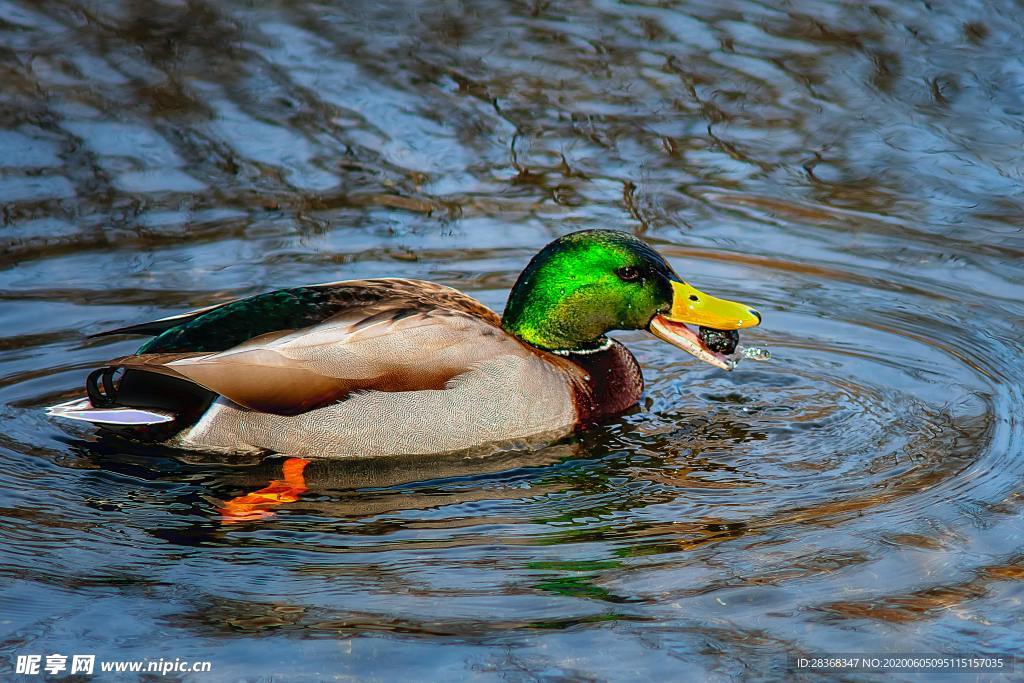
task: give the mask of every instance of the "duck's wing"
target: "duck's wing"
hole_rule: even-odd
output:
[[[109,366],[182,379],[227,398],[245,408],[288,416],[344,399],[355,392],[443,389],[449,380],[498,355],[529,355],[531,351],[500,328],[500,318],[479,302],[455,290],[431,283],[407,280],[363,280],[286,290],[223,305],[166,330],[141,349],[139,354],[110,361]]]
[[[499,324],[500,320],[489,308],[457,290],[431,282],[396,278],[341,281],[284,289],[218,304],[177,315],[97,333],[94,337],[118,334],[157,335],[139,349],[138,353],[208,352],[224,351],[261,335],[301,329],[323,322],[334,316],[350,312],[381,313],[398,308],[425,311],[435,309],[457,311]]]

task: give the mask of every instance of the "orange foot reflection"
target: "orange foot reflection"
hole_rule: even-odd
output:
[[[268,518],[274,515],[270,508],[297,501],[302,493],[308,490],[303,475],[303,471],[310,461],[300,458],[289,458],[284,462],[282,479],[272,481],[262,489],[227,501],[220,510],[222,524],[231,524]]]

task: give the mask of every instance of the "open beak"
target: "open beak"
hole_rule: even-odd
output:
[[[671,281],[673,296],[671,309],[666,313],[654,315],[648,327],[649,331],[661,339],[720,369],[732,370],[735,363],[723,354],[712,350],[703,342],[698,334],[689,328],[687,324],[719,330],[737,330],[757,326],[761,321],[761,316],[756,310],[746,305],[710,296],[683,282]]]

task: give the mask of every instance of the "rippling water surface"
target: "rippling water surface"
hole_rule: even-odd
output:
[[[212,660],[212,679],[632,679],[781,677],[791,656],[831,652],[915,652],[1013,655],[1024,647],[1024,447],[1024,334],[1024,9],[1016,3],[743,3],[569,2],[373,3],[0,0],[0,652]],[[772,348],[775,360],[721,373],[640,332],[619,334],[643,363],[649,387],[638,410],[572,441],[535,452],[484,457],[313,463],[296,498],[250,519],[224,516],[225,504],[283,479],[283,459],[233,463],[125,447],[45,417],[41,408],[78,394],[87,368],[135,349],[137,340],[86,334],[282,286],[368,276],[424,277],[463,289],[499,310],[518,272],[536,250],[558,234],[586,227],[626,228],[651,242],[700,288],[757,305],[766,321],[745,340]]]

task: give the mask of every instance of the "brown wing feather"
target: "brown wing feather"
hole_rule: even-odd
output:
[[[183,379],[189,379],[168,365],[176,361],[208,355],[200,352],[182,353],[139,354],[117,358],[108,361],[107,366],[138,370]]]
[[[341,310],[318,324],[296,330],[282,330],[261,335],[220,353],[150,354],[119,359],[110,364],[158,373],[191,381],[252,410],[291,416],[347,397],[355,392],[371,390],[394,392],[444,388],[448,381],[498,354],[530,355],[530,350],[500,329],[500,318],[479,302],[455,290],[431,283],[402,280],[374,280],[333,283],[321,287],[365,287],[370,290],[360,304]]]

